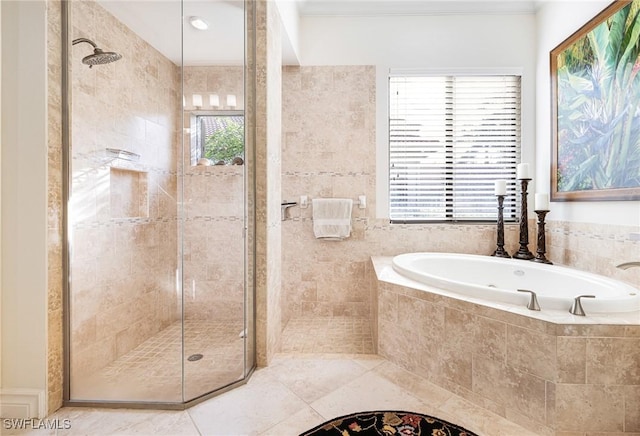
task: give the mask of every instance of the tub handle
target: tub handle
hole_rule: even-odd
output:
[[[574,315],[581,316],[586,316],[586,315],[583,309],[580,299],[583,298],[596,298],[595,295],[582,295],[575,297],[574,302],[570,310],[570,313]]]
[[[536,311],[540,311],[541,310],[537,300],[537,296],[535,292],[530,290],[519,289],[516,291],[521,292],[530,293],[531,297],[527,307],[530,310]]]

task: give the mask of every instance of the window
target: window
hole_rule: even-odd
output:
[[[223,112],[203,112],[192,114],[191,122],[192,134],[195,133],[192,137],[192,149],[194,156],[193,163],[200,158],[206,158],[210,160],[212,164],[220,163],[229,164],[234,163],[234,158],[240,158],[244,159],[244,120],[243,111],[227,111]]]
[[[389,80],[389,167],[389,194],[390,216],[392,222],[465,221],[495,221],[497,217],[497,203],[494,193],[494,182],[501,179],[507,179],[507,195],[504,202],[504,221],[515,221],[517,216],[515,175],[517,163],[520,159],[520,76],[508,75],[456,76],[396,75],[392,73]]]

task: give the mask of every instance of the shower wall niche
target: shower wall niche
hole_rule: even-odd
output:
[[[150,20],[163,16],[163,29],[178,36],[169,47],[145,39],[144,26],[129,20],[136,2],[82,0],[66,3],[67,39],[87,38],[104,50],[122,54],[121,60],[89,67],[82,59],[93,51],[87,44],[68,46],[68,194],[66,215],[68,248],[67,330],[65,400],[68,405],[129,403],[178,406],[245,379],[254,366],[253,334],[246,321],[252,319],[253,265],[249,224],[252,168],[251,145],[246,143],[242,165],[197,166],[190,160],[193,145],[188,121],[196,109],[184,104],[195,92],[236,95],[236,111],[244,111],[245,79],[245,1],[183,1],[169,0],[143,2]],[[212,59],[198,61],[198,67],[186,65],[190,49],[204,53],[188,24],[189,15],[220,16],[240,28],[237,60],[231,65],[221,64],[214,44],[206,43]]]

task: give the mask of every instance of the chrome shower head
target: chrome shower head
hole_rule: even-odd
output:
[[[90,69],[94,65],[106,64],[117,61],[123,57],[119,54],[114,52],[105,52],[99,48],[97,46],[94,42],[88,39],[84,38],[80,38],[73,40],[72,45],[84,42],[92,45],[94,49],[94,53],[83,58],[82,61],[84,64],[89,65]]]

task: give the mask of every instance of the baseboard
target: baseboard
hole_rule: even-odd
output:
[[[23,419],[36,418],[43,419],[46,415],[45,394],[44,390],[32,389],[6,388],[0,390],[0,418],[21,418]]]

